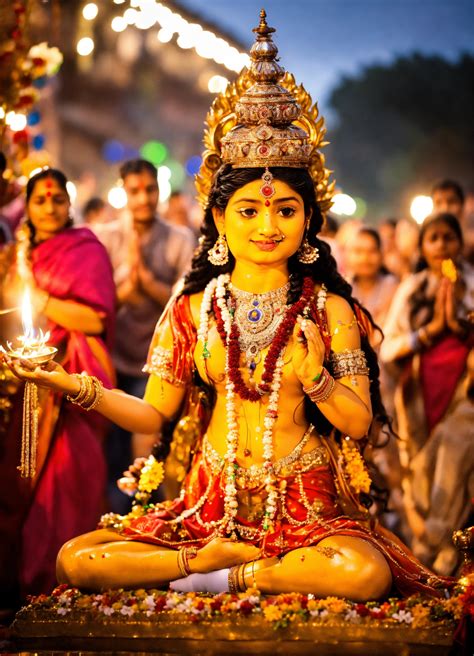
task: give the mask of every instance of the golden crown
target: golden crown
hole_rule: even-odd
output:
[[[329,210],[336,181],[329,182],[330,171],[325,166],[325,158],[318,150],[326,145],[324,119],[320,117],[318,108],[302,85],[297,86],[293,76],[286,72],[277,62],[278,50],[270,35],[276,30],[267,25],[266,14],[263,9],[260,14],[260,25],[253,30],[257,36],[250,52],[251,60],[250,69],[244,69],[235,82],[228,85],[225,91],[215,99],[206,120],[207,126],[204,136],[205,150],[200,170],[196,178],[196,185],[200,202],[205,208],[215,173],[223,163],[231,164],[234,168],[277,167],[307,168],[313,178],[317,200],[323,213]]]

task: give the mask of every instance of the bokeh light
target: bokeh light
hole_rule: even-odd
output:
[[[186,161],[185,165],[185,169],[186,173],[190,176],[194,176],[198,173],[202,162],[202,158],[196,155],[191,157]]]
[[[105,143],[102,149],[102,153],[105,160],[111,163],[117,163],[125,159],[125,146],[120,142],[116,140],[110,140]]]
[[[157,37],[160,42],[164,43],[168,43],[173,37],[173,32],[164,28],[161,28],[158,32]]]
[[[93,2],[89,2],[91,3],[86,4],[83,9],[82,12],[84,19],[89,20],[93,20],[97,17],[98,11],[98,5]]]
[[[160,166],[158,169],[158,173],[157,178],[159,189],[159,197],[160,203],[165,202],[169,197],[171,193],[171,169],[167,166]]]
[[[81,56],[88,56],[93,52],[94,48],[94,41],[89,37],[82,37],[78,42],[76,47],[77,53]]]
[[[42,150],[44,146],[45,142],[45,138],[43,134],[39,134],[34,136],[32,140],[32,144],[35,150]]]
[[[140,149],[140,153],[143,158],[151,162],[156,166],[160,166],[166,159],[168,155],[168,150],[164,144],[158,141],[153,140],[144,144]]]
[[[67,181],[66,186],[69,197],[72,204],[74,203],[77,197],[77,189],[75,184],[71,181]]]
[[[31,112],[30,113],[27,118],[27,124],[30,126],[34,126],[38,125],[41,119],[41,116],[39,111],[36,110]]]
[[[112,30],[116,32],[120,32],[124,31],[127,27],[127,22],[123,17],[119,16],[113,18],[111,25]]]
[[[209,92],[214,93],[220,93],[224,92],[229,82],[229,80],[223,76],[218,75],[214,75],[209,79],[208,84],[208,88]]]
[[[347,194],[341,193],[336,193],[333,198],[333,204],[331,208],[331,212],[337,215],[344,216],[352,216],[356,212],[357,206],[356,201],[352,197]]]
[[[16,113],[12,111],[6,114],[5,121],[6,123],[11,130],[15,132],[19,131],[24,130],[27,124],[27,118],[24,114]]]
[[[411,203],[410,208],[410,213],[412,217],[418,224],[422,224],[425,218],[431,214],[433,210],[433,202],[430,196],[419,195],[414,198]]]
[[[127,202],[127,196],[125,190],[120,186],[115,186],[109,190],[108,195],[108,201],[111,206],[116,209],[122,209],[126,206]]]

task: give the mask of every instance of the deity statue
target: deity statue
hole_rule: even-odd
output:
[[[254,585],[263,593],[295,592],[342,596],[361,601],[383,597],[394,587],[403,593],[424,592],[434,594],[448,582],[423,567],[396,537],[378,524],[368,511],[370,480],[360,450],[379,432],[372,427],[387,420],[380,396],[377,359],[370,345],[371,317],[351,296],[351,287],[338,272],[328,245],[318,238],[333,190],[320,148],[324,146],[324,124],[307,93],[279,65],[270,27],[262,10],[248,70],[216,100],[209,115],[205,157],[196,184],[206,207],[200,241],[191,269],[157,325],[146,366],[149,378],[143,400],[92,385],[88,374],[69,375],[58,364],[33,371],[13,364],[16,374],[64,393],[69,401],[91,408],[128,430],[151,434],[186,416],[194,428],[186,472],[177,498],[145,507],[121,520],[104,517],[101,528],[65,543],[58,556],[57,580],[86,589],[171,586],[176,590],[213,592],[238,591]],[[166,456],[165,437],[156,458]]]

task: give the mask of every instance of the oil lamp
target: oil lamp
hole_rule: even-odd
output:
[[[29,290],[25,289],[22,304],[22,320],[23,334],[16,338],[17,345],[7,341],[7,349],[0,345],[0,350],[14,361],[24,361],[33,366],[41,366],[52,360],[57,352],[57,348],[46,345],[51,333],[44,333],[40,330],[36,332],[33,326],[31,303]],[[23,478],[34,478],[36,471],[36,459],[38,435],[38,389],[36,383],[27,380],[24,389],[22,438],[21,451],[20,473]]]

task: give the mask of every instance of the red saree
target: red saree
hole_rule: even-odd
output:
[[[0,455],[0,578],[6,578],[7,589],[14,590],[20,580],[21,594],[47,592],[55,585],[55,563],[58,550],[69,539],[94,528],[103,508],[106,468],[101,444],[106,425],[96,413],[88,414],[76,406],[63,402],[61,395],[42,390],[40,394],[41,408],[38,453],[38,473],[32,481],[21,479],[16,469],[20,456],[22,387],[15,398],[11,420]],[[98,377],[109,388],[113,383],[113,370],[108,350],[113,334],[115,291],[110,263],[106,251],[88,228],[71,228],[35,247],[32,252],[32,270],[38,286],[55,298],[75,301],[93,308],[102,316],[105,328],[101,336],[88,336],[76,330],[68,330],[52,322],[47,323],[51,334],[50,342],[59,348],[62,366],[69,372],[85,371]]]
[[[270,533],[262,530],[265,501],[265,473],[257,468],[247,469],[238,467],[236,471],[237,496],[239,504],[236,523],[239,539],[258,545],[266,556],[281,555],[297,548],[312,546],[331,535],[344,535],[358,537],[369,542],[383,554],[389,564],[395,585],[400,592],[407,595],[417,592],[439,594],[437,588],[450,584],[449,580],[438,577],[422,565],[396,537],[370,518],[348,487],[340,462],[337,445],[332,437],[323,439],[323,445],[303,454],[296,448],[292,454],[273,464],[280,491],[276,521]],[[128,539],[143,541],[175,549],[183,545],[202,545],[216,535],[224,515],[225,477],[225,463],[203,434],[194,448],[194,455],[179,498],[156,506],[141,517],[133,519],[122,532]],[[173,350],[173,373],[177,380],[191,382],[192,357],[196,344],[196,334],[191,317],[188,297],[180,297],[169,310],[168,322],[173,332],[174,343],[182,348],[181,355]],[[330,348],[329,333],[326,326],[319,325],[329,353]],[[150,352],[150,358],[159,339],[159,329]]]
[[[449,334],[420,355],[420,379],[426,416],[427,426],[430,433],[444,415],[452,400],[460,380],[465,372],[467,359],[469,351],[469,346],[455,335]]]

